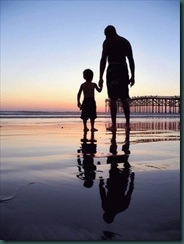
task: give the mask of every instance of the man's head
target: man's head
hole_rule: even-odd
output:
[[[85,80],[92,81],[93,77],[93,71],[89,69],[87,69],[83,71],[83,76]]]
[[[111,25],[109,25],[105,28],[104,33],[106,37],[111,37],[117,35],[115,27]]]

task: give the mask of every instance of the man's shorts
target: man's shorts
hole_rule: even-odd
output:
[[[118,99],[118,98],[122,100],[129,98],[129,90],[128,86],[129,82],[129,78],[127,65],[119,64],[110,64],[107,69],[107,77],[106,75],[107,83],[107,87],[108,97],[114,100],[114,99]]]
[[[95,98],[88,97],[86,98],[84,98],[84,100],[81,106],[82,113],[81,114],[81,119],[85,120],[89,119],[93,119],[93,120],[97,118],[96,111],[96,103],[94,99]]]

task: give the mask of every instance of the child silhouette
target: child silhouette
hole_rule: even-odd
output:
[[[101,92],[102,90],[102,84],[99,88],[97,85],[97,84],[92,82],[93,76],[93,71],[89,69],[87,69],[83,71],[83,77],[85,80],[85,82],[81,85],[77,95],[77,100],[78,106],[81,110],[81,119],[83,120],[84,130],[85,131],[89,131],[89,129],[87,127],[87,120],[90,119],[91,125],[91,131],[96,131],[98,130],[94,128],[95,119],[97,118],[96,109],[96,102],[94,96],[95,92],[95,88],[98,92]],[[84,98],[83,102],[81,105],[80,100],[80,98],[83,91]]]

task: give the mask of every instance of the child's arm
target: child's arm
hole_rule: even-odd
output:
[[[83,90],[82,85],[81,85],[77,95],[77,105],[80,109],[81,106],[80,99],[82,91]]]
[[[95,84],[95,87],[98,92],[101,92],[103,87],[102,83],[98,88],[97,84]]]

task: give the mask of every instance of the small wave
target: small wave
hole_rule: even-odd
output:
[[[26,186],[31,184],[35,184],[35,182],[32,182],[28,183],[25,185],[20,186],[15,192],[13,195],[7,196],[2,196],[1,194],[0,199],[0,203],[3,202],[9,201],[15,198],[20,190],[21,189],[24,187],[26,187]]]
[[[82,112],[59,112],[41,111],[0,111],[0,118],[6,119],[5,118],[11,119],[12,117],[13,119],[18,118],[24,118],[22,119],[31,118],[79,118],[81,113]],[[173,118],[177,117],[177,118],[181,115],[177,114],[172,114],[150,113],[131,113],[131,117],[133,118],[158,117],[169,117]],[[98,118],[110,118],[110,113],[102,112],[97,112]],[[123,113],[119,113],[118,112],[117,117],[121,117]]]
[[[15,199],[15,195],[13,196],[3,196],[5,197],[1,196],[0,197],[0,202],[8,201],[13,199],[14,197]]]

